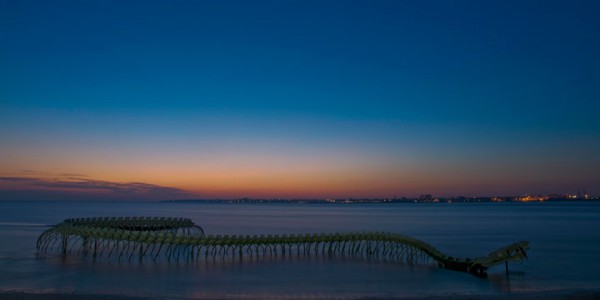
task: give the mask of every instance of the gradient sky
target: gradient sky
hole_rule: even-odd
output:
[[[0,199],[79,198],[130,199],[266,197],[270,198],[415,196],[425,193],[440,196],[545,193],[600,192],[600,1],[419,1],[0,1]]]

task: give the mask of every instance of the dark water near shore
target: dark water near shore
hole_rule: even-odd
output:
[[[502,294],[515,292],[564,289],[600,289],[600,281],[600,202],[552,203],[407,204],[332,205],[146,203],[0,202],[0,290],[44,292],[118,294],[141,296],[267,298],[341,298],[486,294]],[[513,272],[507,279],[503,266],[491,269],[489,279],[480,279],[468,274],[440,269],[434,264],[410,265],[394,262],[344,257],[269,257],[239,261],[226,260],[186,262],[95,261],[74,255],[66,258],[35,256],[35,241],[47,225],[58,223],[67,218],[90,216],[169,216],[190,218],[211,234],[275,234],[368,231],[387,231],[409,235],[424,240],[451,256],[478,257],[518,240],[530,240],[529,261],[510,265]]]

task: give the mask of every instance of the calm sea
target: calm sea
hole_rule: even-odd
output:
[[[499,294],[526,291],[566,289],[600,289],[600,203],[585,202],[567,203],[392,204],[349,205],[233,204],[110,202],[77,203],[67,202],[0,202],[0,289],[37,292],[92,293],[162,297],[235,298],[344,298],[481,294]],[[424,240],[448,255],[466,257],[481,256],[515,241],[530,240],[531,246],[527,262],[510,264],[511,274],[507,279],[503,266],[492,268],[488,279],[480,279],[468,274],[441,269],[434,264],[411,265],[380,260],[340,257],[277,257],[237,261],[223,260],[200,260],[195,262],[109,261],[85,259],[76,255],[65,258],[54,256],[36,256],[35,241],[41,232],[66,218],[89,216],[169,216],[190,218],[210,234],[262,234],[383,231],[405,234]]]

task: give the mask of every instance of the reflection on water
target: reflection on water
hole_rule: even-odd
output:
[[[488,294],[541,289],[598,288],[600,263],[595,257],[600,250],[600,233],[594,228],[600,228],[600,205],[596,203],[553,203],[533,204],[511,203],[469,204],[305,205],[254,205],[155,203],[120,203],[0,202],[0,289],[159,296],[222,297],[329,297],[350,298],[374,296],[417,296],[443,294]],[[81,255],[37,257],[34,250],[35,241],[46,225],[54,224],[71,217],[130,216],[169,216],[190,218],[211,234],[285,234],[362,231],[387,231],[410,235],[428,242],[447,254],[455,256],[481,256],[517,240],[531,240],[529,260],[522,264],[511,264],[509,278],[505,274],[503,266],[492,269],[487,279],[480,279],[468,274],[441,269],[433,263],[414,265],[378,259],[320,255],[304,256],[300,255],[245,257],[241,260],[220,258],[173,262],[145,260],[95,260]]]
[[[150,261],[120,262],[102,260],[96,261],[88,257],[73,256],[48,258],[46,262],[50,267],[62,270],[63,274],[51,284],[61,285],[67,290],[84,286],[93,289],[108,285],[113,293],[128,294],[134,291],[132,295],[145,294],[156,295],[173,294],[189,296],[221,297],[227,295],[314,295],[318,294],[373,295],[384,293],[390,295],[418,294],[425,291],[431,283],[447,280],[448,274],[439,271],[436,265],[412,265],[382,260],[352,258],[348,257],[315,255],[267,256],[261,257],[245,257],[242,261],[230,259],[213,259],[184,262],[154,262]],[[449,279],[460,284],[462,274],[452,272],[458,277]],[[398,286],[412,286],[410,290],[398,290]],[[77,276],[77,274],[86,274],[87,278]],[[96,282],[102,282],[96,286]]]

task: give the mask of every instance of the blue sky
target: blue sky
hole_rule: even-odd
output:
[[[80,1],[3,1],[0,5],[0,36],[4,42],[0,49],[0,133],[4,146],[0,169],[6,177],[32,169],[45,178],[49,174],[76,173],[114,182],[142,182],[179,188],[204,196],[381,196],[428,193],[444,195],[567,192],[582,188],[599,192],[600,100],[600,57],[600,3],[593,1]],[[347,174],[334,180],[332,174]],[[179,170],[187,179],[176,177]]]

